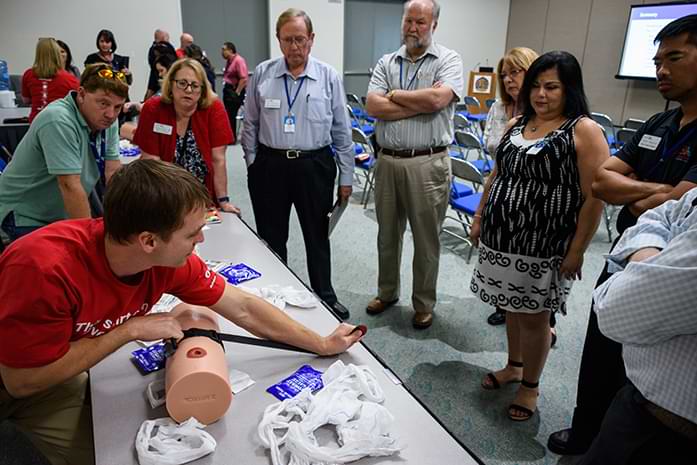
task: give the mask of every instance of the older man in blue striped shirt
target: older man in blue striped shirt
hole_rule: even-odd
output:
[[[636,225],[627,230],[607,258],[612,276],[593,293],[600,330],[608,337],[622,344],[628,383],[616,396],[604,419],[600,432],[583,461],[583,465],[646,463],[694,464],[697,459],[697,189],[691,189],[678,201],[669,201],[641,216]],[[597,382],[602,382],[603,373],[598,373]]]
[[[241,140],[248,166],[248,184],[258,233],[281,258],[286,261],[291,206],[295,206],[304,238],[311,288],[343,319],[349,318],[349,312],[337,299],[331,280],[330,244],[328,234],[328,214],[332,207],[337,165],[339,172],[338,198],[347,203],[352,191],[354,160],[350,128],[343,85],[335,69],[310,56],[314,36],[311,19],[303,10],[289,9],[281,14],[276,25],[276,33],[283,56],[259,64],[248,84],[245,105],[245,121]],[[331,146],[337,154],[334,158]]]

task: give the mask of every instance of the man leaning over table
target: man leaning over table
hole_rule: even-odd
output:
[[[347,202],[351,194],[354,168],[354,156],[344,90],[339,74],[330,66],[310,56],[315,37],[310,17],[302,10],[288,9],[279,16],[276,26],[276,33],[283,56],[258,64],[247,86],[244,127],[241,139],[248,167],[248,185],[258,233],[283,260],[287,262],[287,245],[291,206],[295,206],[304,239],[311,287],[342,320],[349,317],[349,310],[339,302],[331,282],[331,261],[328,231],[328,215],[332,207],[337,165],[339,169],[338,198]]]
[[[429,0],[413,0],[405,3],[402,21],[402,46],[395,52],[385,55],[378,61],[368,89],[366,111],[378,120],[376,127],[377,142],[381,149],[375,171],[375,198],[378,227],[378,251],[379,261],[378,294],[367,306],[368,314],[379,314],[398,301],[400,287],[400,268],[403,237],[408,220],[414,239],[413,280],[412,303],[415,313],[411,322],[416,329],[427,329],[433,322],[440,251],[439,235],[449,200],[450,186],[450,164],[447,148],[454,138],[453,120],[455,105],[463,92],[463,71],[461,58],[457,53],[433,42],[432,35],[437,26],[440,8],[437,2]]]
[[[322,355],[341,354],[361,338],[361,331],[351,334],[354,327],[342,323],[328,336],[322,337],[263,300],[225,283],[224,279],[211,271],[194,252],[194,247],[203,240],[206,208],[211,204],[208,191],[196,178],[178,166],[157,160],[138,160],[124,167],[113,176],[105,198],[105,215],[103,219],[80,219],[55,223],[11,244],[0,259],[0,420],[9,419],[28,435],[53,464],[81,465],[94,462],[90,406],[85,403],[86,371],[126,343],[136,340],[150,341],[183,336],[178,320],[166,314],[147,314],[163,293],[171,293],[187,303],[206,306],[259,337],[288,343]]]
[[[128,87],[124,74],[113,71],[109,65],[95,64],[87,67],[83,72],[78,90],[70,93],[64,98],[51,103],[38,115],[18,146],[12,159],[0,178],[0,222],[2,230],[8,235],[11,241],[50,223],[67,218],[87,218],[91,215],[89,196],[102,177],[106,182],[121,165],[118,153],[118,116],[128,95]]]

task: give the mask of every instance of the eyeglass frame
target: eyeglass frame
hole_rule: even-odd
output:
[[[176,84],[175,85],[179,90],[186,91],[190,88],[192,93],[197,93],[202,92],[203,84],[196,82],[191,82],[185,79],[174,79],[173,77],[172,81]],[[185,86],[181,88],[180,82],[184,82]]]
[[[300,49],[307,45],[312,39],[311,37],[303,36],[296,36],[298,37],[278,38],[278,39],[281,44],[287,47],[292,47],[290,46],[297,45]]]
[[[511,72],[509,73],[500,72],[500,77],[502,81],[509,77],[514,80],[520,73],[524,73],[527,71],[521,68],[517,68],[519,69],[511,70]]]

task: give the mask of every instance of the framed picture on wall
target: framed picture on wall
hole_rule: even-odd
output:
[[[492,86],[492,74],[475,74],[473,77],[473,93],[484,94],[490,94]]]

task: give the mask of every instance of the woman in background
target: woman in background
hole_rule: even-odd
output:
[[[73,64],[73,59],[71,51],[68,45],[64,41],[60,40],[56,40],[56,41],[60,48],[61,56],[63,63],[63,68],[68,72],[72,74],[77,78],[80,79],[81,74],[79,68]]]
[[[26,70],[22,78],[22,97],[27,104],[31,104],[31,111],[29,117],[30,124],[38,113],[51,102],[65,97],[70,91],[79,89],[79,82],[77,78],[63,69],[63,63],[60,52],[60,47],[54,38],[41,38],[37,43],[33,67]]]
[[[497,67],[498,85],[500,97],[492,106],[488,112],[484,132],[484,144],[491,157],[495,158],[497,148],[509,121],[522,113],[522,103],[517,102],[526,72],[532,63],[538,56],[537,52],[525,47],[512,48],[499,62]],[[505,323],[506,312],[496,306],[495,312],[487,318],[487,322],[492,325],[500,325]]]
[[[99,63],[104,63],[110,65],[114,71],[122,71],[126,76],[127,82],[130,86],[132,83],[132,76],[129,68],[129,57],[116,54],[117,44],[113,33],[109,30],[103,29],[97,34],[96,44],[98,51],[87,56],[84,63],[85,66],[90,64]]]
[[[195,44],[190,44],[185,50],[186,56],[195,60],[199,62],[202,66],[205,72],[208,81],[209,81],[212,91],[214,92],[216,91],[215,80],[215,76],[214,69],[211,63],[208,58],[204,55],[203,51],[199,46]]]

